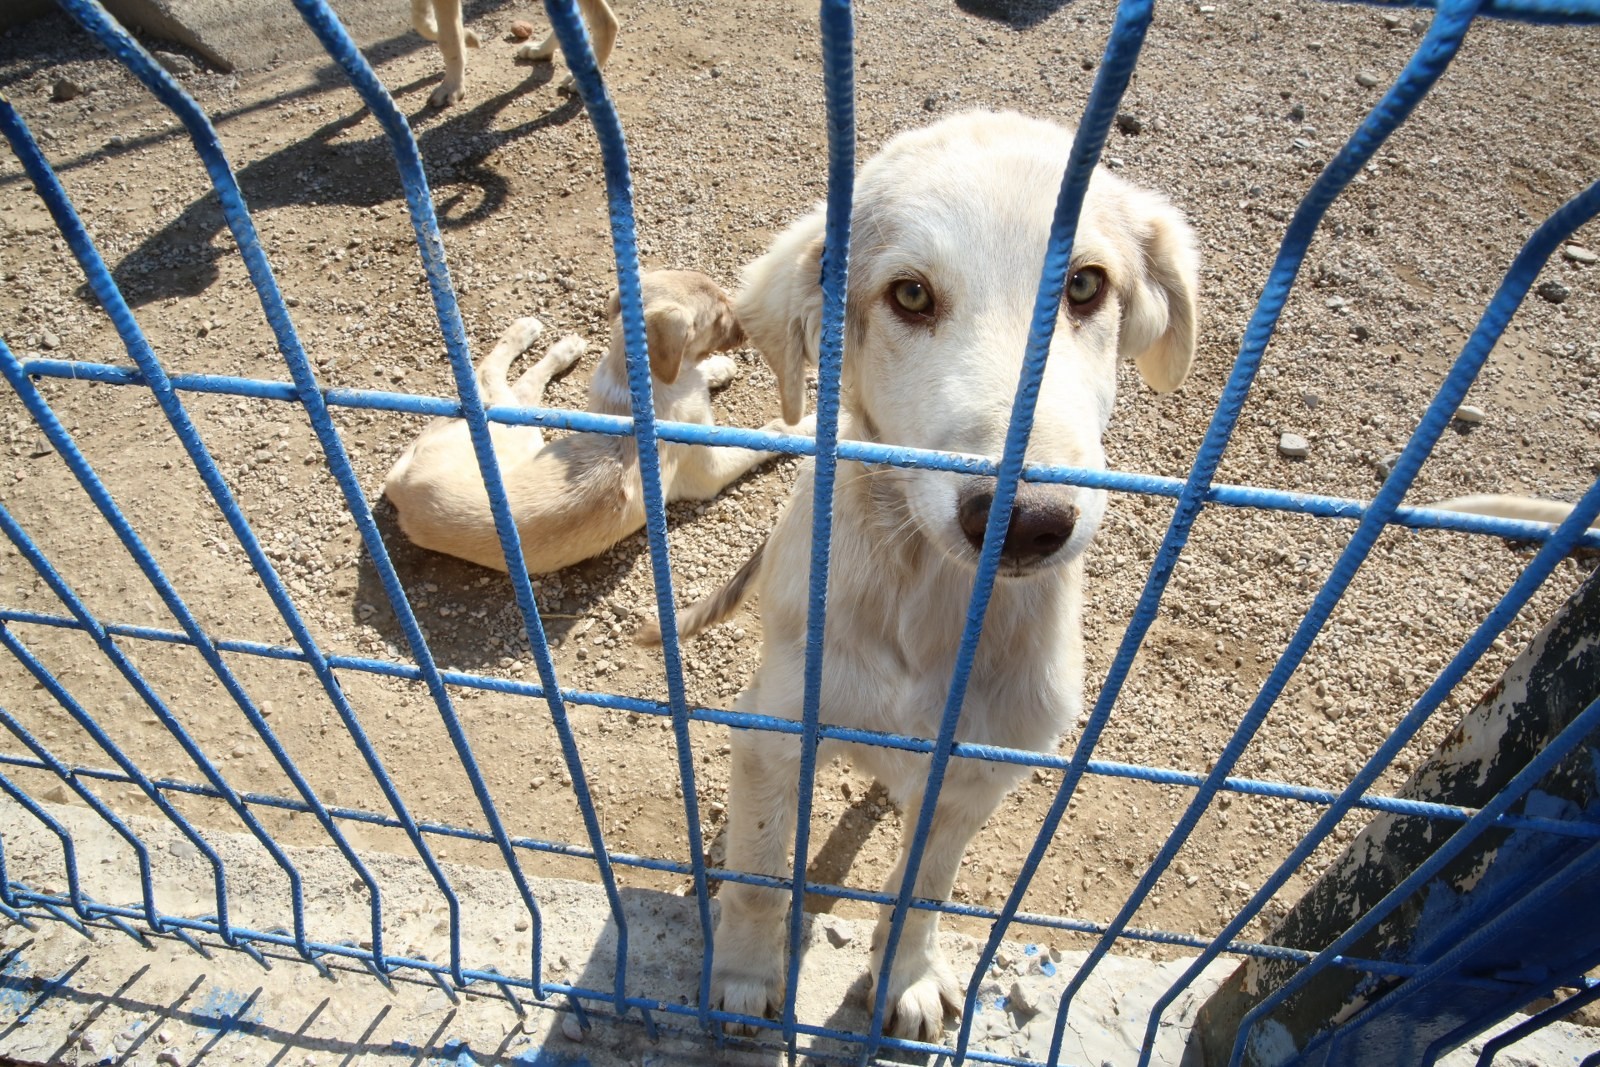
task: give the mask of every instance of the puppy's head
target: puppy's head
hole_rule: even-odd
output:
[[[676,381],[685,360],[696,363],[711,354],[743,345],[745,337],[729,297],[710,277],[692,270],[655,270],[642,275],[641,286],[649,356],[653,376],[668,385]],[[613,290],[607,303],[613,338],[620,344],[622,333],[619,294]]]
[[[999,457],[1031,325],[1051,219],[1073,139],[1069,130],[1018,115],[974,112],[896,137],[861,170],[856,189],[846,318],[845,407],[858,431],[888,443]],[[1027,462],[1095,469],[1105,466],[1101,441],[1114,405],[1117,356],[1132,358],[1149,386],[1169,392],[1185,380],[1194,352],[1198,263],[1189,226],[1164,198],[1097,171],[1086,196],[1036,410]],[[820,338],[823,212],[819,209],[787,230],[745,271],[737,306],[739,319],[778,377],[786,421],[801,415],[805,367],[815,362]],[[1025,485],[1017,497],[1003,554],[1004,572],[1018,577],[1072,559],[1087,546],[1105,509],[1104,492],[1065,486]],[[991,478],[894,470],[881,476],[908,526],[956,559],[975,563],[993,488]]]

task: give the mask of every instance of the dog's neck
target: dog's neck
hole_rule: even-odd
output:
[[[596,368],[589,387],[589,410],[595,413],[628,417],[632,415],[632,404],[625,350],[621,341],[617,339],[613,342]],[[658,383],[652,381],[652,387],[658,387]]]

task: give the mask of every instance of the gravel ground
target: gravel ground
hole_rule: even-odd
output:
[[[1516,249],[1537,222],[1600,173],[1599,33],[1483,22],[1436,90],[1327,215],[1223,464],[1220,480],[1368,499]],[[1224,0],[1161,7],[1106,158],[1128,178],[1163,190],[1192,217],[1205,257],[1196,373],[1178,395],[1155,397],[1128,371],[1107,448],[1114,467],[1177,477],[1187,470],[1293,206],[1419,41],[1426,12]],[[726,281],[823,193],[825,140],[814,11],[782,0],[649,0],[622,7],[624,30],[607,75],[629,134],[645,265],[698,268]],[[218,125],[323,383],[448,395],[450,378],[389,156],[376,125],[326,63],[226,75],[194,69],[182,78]],[[551,68],[512,63],[514,5],[468,11],[486,46],[470,57],[468,102],[441,113],[426,109],[439,57],[404,29],[397,5],[395,36],[369,51],[418,130],[470,336],[482,347],[522,313],[603,346],[612,264],[596,142],[579,106],[556,96]],[[169,370],[287,378],[202,172],[175,123],[63,20],[49,17],[0,37],[0,85],[41,137]],[[1208,768],[1343,546],[1350,524],[1213,507],[1203,515],[1099,751],[1102,758],[1194,771]],[[1529,553],[1488,537],[1395,531],[1385,535],[1238,768],[1240,774],[1334,789],[1344,784],[1510,582]],[[1600,266],[1600,226],[1550,263],[1469,398],[1484,418],[1452,426],[1419,479],[1415,500],[1494,490],[1573,498],[1600,473]],[[1113,8],[1106,0],[1015,7],[865,6],[857,15],[861,155],[894,133],[960,107],[1009,107],[1071,123],[1083,105]],[[190,395],[190,411],[327,650],[394,659],[403,642],[302,415],[278,402]],[[131,389],[46,379],[42,387],[203,622],[217,635],[287,644],[288,636],[154,405]],[[173,623],[13,398],[0,396],[0,495],[103,618],[168,627]],[[13,157],[0,155],[0,330],[19,355],[127,362]],[[1102,922],[1114,914],[1189,797],[1185,790],[1096,776],[1081,787],[1025,907]],[[660,665],[628,638],[654,601],[642,536],[536,585],[566,686],[663,697]],[[1294,802],[1238,797],[1218,803],[1135,920],[1138,926],[1213,933],[1277,864],[1318,812]],[[579,706],[573,719],[611,847],[686,860],[676,758],[665,724]],[[494,675],[534,678],[506,579],[405,545],[382,503],[379,520],[442,664]],[[560,752],[541,706],[461,688],[453,691],[511,833],[584,841]],[[340,681],[418,815],[473,826],[483,821],[421,685],[346,671]],[[229,660],[326,800],[384,809],[308,670],[241,654]],[[706,505],[672,508],[672,554],[681,598],[708,594],[759,544],[794,472],[782,461]],[[1091,691],[1105,672],[1171,511],[1165,501],[1118,495],[1089,561],[1087,645]],[[238,787],[287,794],[284,776],[192,652],[141,642],[136,660]],[[85,638],[28,625],[17,631],[148,771],[195,780],[194,768]],[[900,819],[872,785],[841,766],[819,774],[816,878],[876,888],[891,866]],[[1040,772],[1010,798],[968,853],[956,898],[1000,902],[1056,783]],[[1383,783],[1395,786],[1580,579],[1586,564],[1569,560]],[[747,611],[688,650],[691,699],[727,707],[755,664],[759,622]],[[336,417],[369,494],[420,423],[400,415],[341,410]],[[9,708],[69,760],[108,765],[11,661],[0,663]],[[754,426],[777,414],[772,379],[749,351],[739,380],[717,398],[721,421]],[[713,859],[726,780],[725,735],[695,728],[696,775]],[[58,602],[8,545],[0,556],[0,604],[59,613]],[[267,826],[302,844],[324,840],[310,820],[264,810]],[[589,361],[551,390],[556,404],[581,406]],[[582,861],[535,855],[530,871],[592,878]],[[623,867],[625,884],[682,890],[683,878]],[[220,805],[183,801],[204,825],[238,826]],[[451,859],[498,863],[487,849],[451,841]],[[404,851],[398,835],[359,828],[361,844]],[[859,918],[861,906],[819,899],[815,907]],[[132,811],[144,801],[107,789]]]

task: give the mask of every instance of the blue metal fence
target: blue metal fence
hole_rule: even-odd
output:
[[[0,606],[0,643],[117,766],[115,771],[66,764],[2,706],[0,721],[28,752],[0,755],[0,764],[53,773],[136,850],[144,899],[135,907],[92,900],[81,888],[70,833],[6,775],[0,789],[60,837],[68,873],[66,895],[31,888],[25,871],[0,870],[0,911],[16,922],[53,918],[80,928],[111,926],[132,937],[167,936],[328,967],[365,967],[381,980],[423,979],[587,1014],[586,1001],[657,1030],[659,1016],[708,1031],[729,1020],[771,1026],[791,1053],[819,1037],[852,1043],[867,1060],[883,1049],[941,1051],[985,1062],[1025,1062],[968,1048],[981,977],[1017,924],[1092,934],[1096,945],[1070,981],[1056,1016],[1052,1060],[1058,1056],[1075,995],[1118,941],[1137,939],[1201,950],[1149,1015],[1141,1062],[1148,1061],[1163,1013],[1216,955],[1228,953],[1304,964],[1298,975],[1251,1013],[1249,1024],[1324,968],[1336,965],[1403,980],[1398,994],[1452,966],[1450,955],[1426,965],[1342,955],[1401,900],[1487,829],[1600,840],[1596,823],[1511,813],[1538,777],[1533,766],[1482,810],[1372,795],[1371,787],[1568,552],[1599,545],[1600,482],[1559,528],[1403,507],[1403,497],[1549,254],[1600,210],[1600,184],[1590,186],[1539,226],[1515,260],[1375,499],[1365,502],[1214,483],[1214,475],[1322,214],[1444,72],[1475,17],[1578,24],[1600,22],[1595,0],[1442,0],[1411,62],[1317,180],[1293,216],[1207,433],[1185,479],[1026,466],[1023,458],[1083,195],[1136,62],[1154,9],[1150,0],[1120,3],[1062,186],[1005,452],[995,460],[837,440],[837,422],[854,153],[852,12],[847,0],[822,0],[821,15],[830,148],[823,334],[816,439],[655,421],[651,404],[629,170],[623,133],[572,0],[546,2],[600,141],[609,198],[633,401],[632,419],[535,408],[483,408],[420,157],[405,119],[323,0],[292,1],[379,122],[392,146],[459,395],[457,400],[323,387],[306,356],[212,124],[196,103],[94,0],[60,2],[183,123],[205,165],[292,382],[166,373],[19,112],[0,97],[0,129],[46,205],[136,366],[19,358],[0,340],[0,371],[179,624],[177,632],[98,618],[3,503],[0,529],[67,608],[67,616]],[[677,633],[656,440],[774,449],[817,457],[810,614],[802,721],[738,715],[739,726],[800,734],[803,755],[797,840],[790,879],[706,869],[689,723],[732,723],[734,714],[689,703]],[[818,717],[833,479],[839,459],[998,476],[988,535],[939,733],[929,740],[830,727]],[[1099,696],[1070,755],[1061,756],[958,743],[954,731],[999,561],[1004,517],[1023,478],[1177,498],[1176,509]],[[1511,589],[1342,791],[1233,777],[1235,766],[1383,530],[1390,525],[1443,528],[1544,542]],[[1358,521],[1354,534],[1255,698],[1205,775],[1096,760],[1096,747],[1197,517],[1206,505],[1275,509]],[[488,434],[491,421],[633,435],[639,440],[649,548],[665,651],[667,701],[561,688]],[[443,669],[431,653],[330,415],[338,407],[465,417],[486,485],[538,677],[537,684]],[[320,646],[185,410],[184,392],[283,400],[303,407],[410,648],[408,663],[329,653]],[[201,626],[34,382],[44,376],[147,389],[165,415],[293,638],[288,647],[212,636]],[[896,896],[805,882],[816,747],[824,737],[887,745],[933,756],[903,888]],[[911,888],[949,759],[991,760],[1062,771],[1061,783],[1014,888],[1000,908],[913,899]],[[1020,912],[1030,881],[1086,773],[1183,786],[1193,799],[1114,919],[1106,924]],[[1430,817],[1453,836],[1404,884],[1320,953],[1238,940],[1241,932],[1351,810]],[[1318,821],[1245,906],[1211,938],[1133,929],[1128,925],[1220,791],[1295,799],[1324,809]],[[606,845],[567,712],[573,701],[669,718],[681,782],[690,863],[613,854]],[[511,837],[463,729],[449,685],[497,691],[542,701],[558,737],[588,837],[584,845]],[[407,805],[337,680],[341,670],[420,680],[428,690],[484,818],[483,830],[420,822]],[[796,1011],[804,891],[893,905],[886,955],[869,1029],[853,1034],[799,1019]],[[989,920],[992,929],[968,984],[963,1025],[948,1049],[884,1036],[885,988],[900,930],[912,906]],[[299,769],[227,659],[237,654],[306,664],[344,725],[390,809],[383,814],[325,804]],[[712,1010],[709,986],[713,933],[707,878],[712,875],[790,890],[788,998],[781,1019],[768,1022]],[[196,649],[294,787],[294,797],[238,792],[215,758],[191,737],[124,649],[141,641]],[[22,635],[33,625],[85,632],[203,773],[204,783],[151,779],[31,651]],[[547,977],[539,904],[521,869],[530,849],[589,859],[606,891],[617,930],[615,982],[610,990],[579,988]],[[673,989],[628,995],[629,936],[612,864],[690,874],[706,959],[695,1006],[679,1005]],[[430,842],[442,836],[485,842],[496,847],[533,925],[527,972],[502,975],[465,957],[459,899]],[[448,959],[399,957],[385,946],[385,904],[378,883],[344,832],[353,823],[401,829],[448,903]],[[255,813],[262,808],[309,813],[347,860],[371,899],[368,946],[319,940],[307,923],[299,871]],[[182,794],[218,798],[231,808],[289,878],[293,924],[289,931],[246,929],[231,918],[225,863],[171,801]],[[201,918],[163,914],[157,906],[147,847],[87,783],[122,782],[140,789],[197,849],[213,871],[215,914]],[[1596,729],[1600,707],[1589,707],[1539,758],[1553,765]],[[1496,1049],[1558,1015],[1554,1009],[1498,1039]],[[1564,1008],[1594,999],[1599,985],[1568,977],[1581,989]]]

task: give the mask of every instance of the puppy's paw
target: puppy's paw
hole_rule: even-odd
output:
[[[513,320],[501,340],[510,345],[518,352],[524,351],[533,344],[543,332],[544,327],[541,321],[535,317],[527,316]]]
[[[583,356],[588,344],[578,335],[566,335],[548,349],[547,356],[553,366],[553,374],[563,373],[575,364]]]
[[[514,53],[517,60],[529,62],[539,62],[551,60],[557,48],[556,36],[552,33],[541,42],[535,43],[531,40],[520,45]]]
[[[557,87],[557,92],[562,95],[571,96],[578,96],[579,92],[576,85],[575,75],[569,74]]]
[[[430,107],[441,108],[459,103],[464,99],[464,86],[461,82],[453,83],[446,81],[434,90],[429,99]]]
[[[810,437],[815,437],[816,429],[816,417],[813,413],[805,416],[797,423],[788,423],[779,418],[770,421],[761,428],[769,432]]]
[[[958,1016],[962,1000],[960,987],[948,963],[940,953],[929,958],[909,959],[897,964],[889,989],[889,1000],[885,1016],[885,1031],[893,1036],[915,1041],[936,1042],[942,1036],[946,1015]],[[877,985],[877,975],[873,974],[867,1006],[872,1009]]]
[[[737,958],[723,964],[730,954],[719,948],[713,970],[711,987],[712,1007],[726,1012],[758,1017],[776,1017],[782,1009],[785,983],[782,968],[782,956],[761,958]],[[760,1028],[746,1024],[726,1023],[728,1033],[747,1035],[757,1034]]]
[[[467,47],[476,48],[480,48],[480,39],[474,31],[468,29],[464,31],[464,42]]]
[[[725,355],[712,355],[700,362],[700,369],[710,389],[719,389],[726,386],[739,376],[739,369],[735,360]]]

